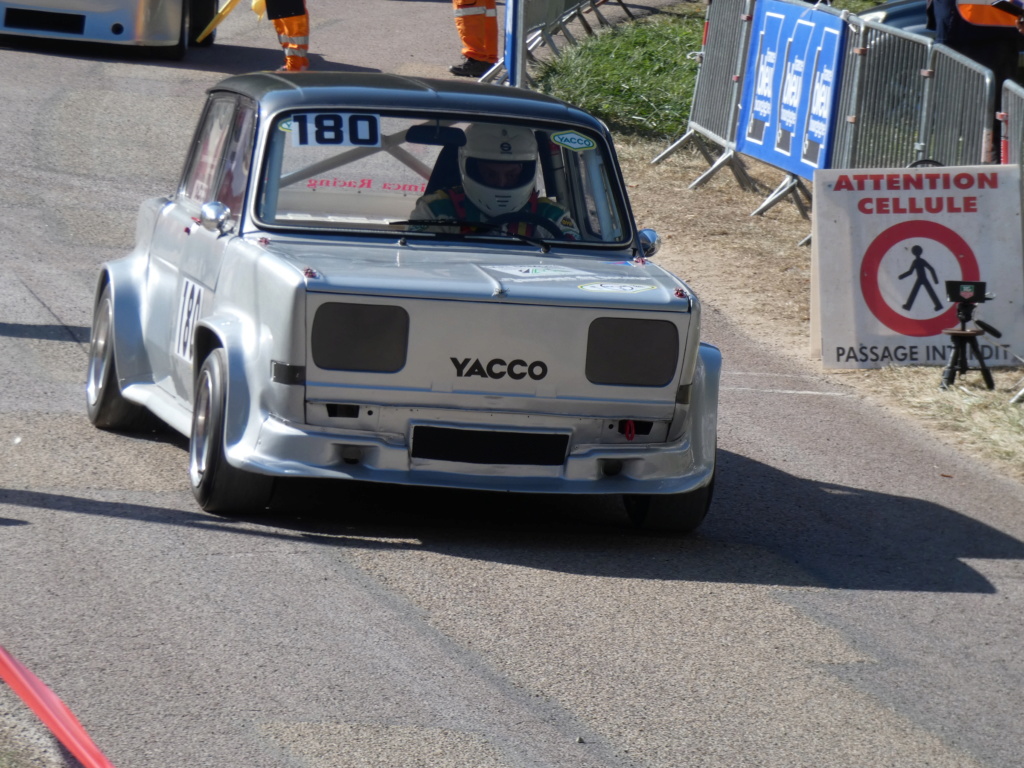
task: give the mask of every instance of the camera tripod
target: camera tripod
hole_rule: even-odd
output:
[[[993,375],[988,368],[979,347],[978,337],[987,332],[995,338],[1001,338],[1002,333],[990,325],[979,320],[973,320],[977,328],[969,329],[965,326],[972,320],[976,304],[972,301],[958,301],[957,306],[957,317],[960,322],[960,328],[944,329],[943,333],[950,336],[954,348],[948,366],[943,370],[941,388],[948,389],[953,383],[958,373],[964,375],[968,370],[980,370],[987,388],[992,391],[995,387]],[[968,364],[968,346],[977,361],[978,368],[972,369]]]

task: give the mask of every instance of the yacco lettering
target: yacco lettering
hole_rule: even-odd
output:
[[[560,145],[576,150],[581,150],[592,149],[596,147],[596,143],[592,140],[580,134],[573,132],[564,132],[552,136],[552,141]]]
[[[863,214],[909,214],[968,213],[974,213],[978,211],[977,197],[973,196],[958,197],[954,196],[927,196],[929,197],[890,198],[886,197],[862,198],[857,201],[857,210]]]
[[[521,380],[528,376],[534,380],[540,380],[546,377],[549,368],[543,361],[535,361],[531,363],[518,359],[507,362],[502,359],[493,359],[484,364],[478,359],[459,359],[454,357],[450,359],[456,370],[457,377],[467,377],[478,376],[483,378],[500,379],[506,376],[514,380]]]
[[[947,172],[905,173],[867,174],[841,174],[836,181],[833,191],[891,191],[914,190],[948,190],[997,189],[999,184],[997,172],[985,172],[971,173],[967,172],[953,173]]]

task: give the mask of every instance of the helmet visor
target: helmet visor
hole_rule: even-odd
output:
[[[512,161],[490,160],[466,157],[465,172],[468,177],[479,184],[494,189],[516,189],[533,183],[536,171],[536,161]]]

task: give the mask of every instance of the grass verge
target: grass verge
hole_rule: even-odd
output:
[[[699,2],[684,2],[632,23],[610,28],[576,46],[565,48],[562,56],[542,63],[537,73],[540,90],[581,107],[603,119],[612,130],[620,134],[662,139],[680,136],[686,127],[698,66],[697,56],[702,49],[706,4]],[[878,0],[838,0],[833,7],[856,13],[874,7]]]
[[[585,109],[601,118],[617,133],[654,138],[667,138],[681,134],[687,122],[697,69],[697,61],[693,56],[701,50],[705,9],[704,4],[684,3],[638,21],[609,29],[579,45],[565,49],[561,57],[544,63],[537,74],[541,90]]]

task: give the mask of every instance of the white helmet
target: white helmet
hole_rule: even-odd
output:
[[[521,210],[527,203],[534,189],[537,157],[537,144],[532,132],[528,127],[484,123],[470,125],[466,130],[466,144],[459,149],[459,163],[465,194],[477,207],[490,216]],[[496,174],[503,177],[500,182],[495,178]]]

